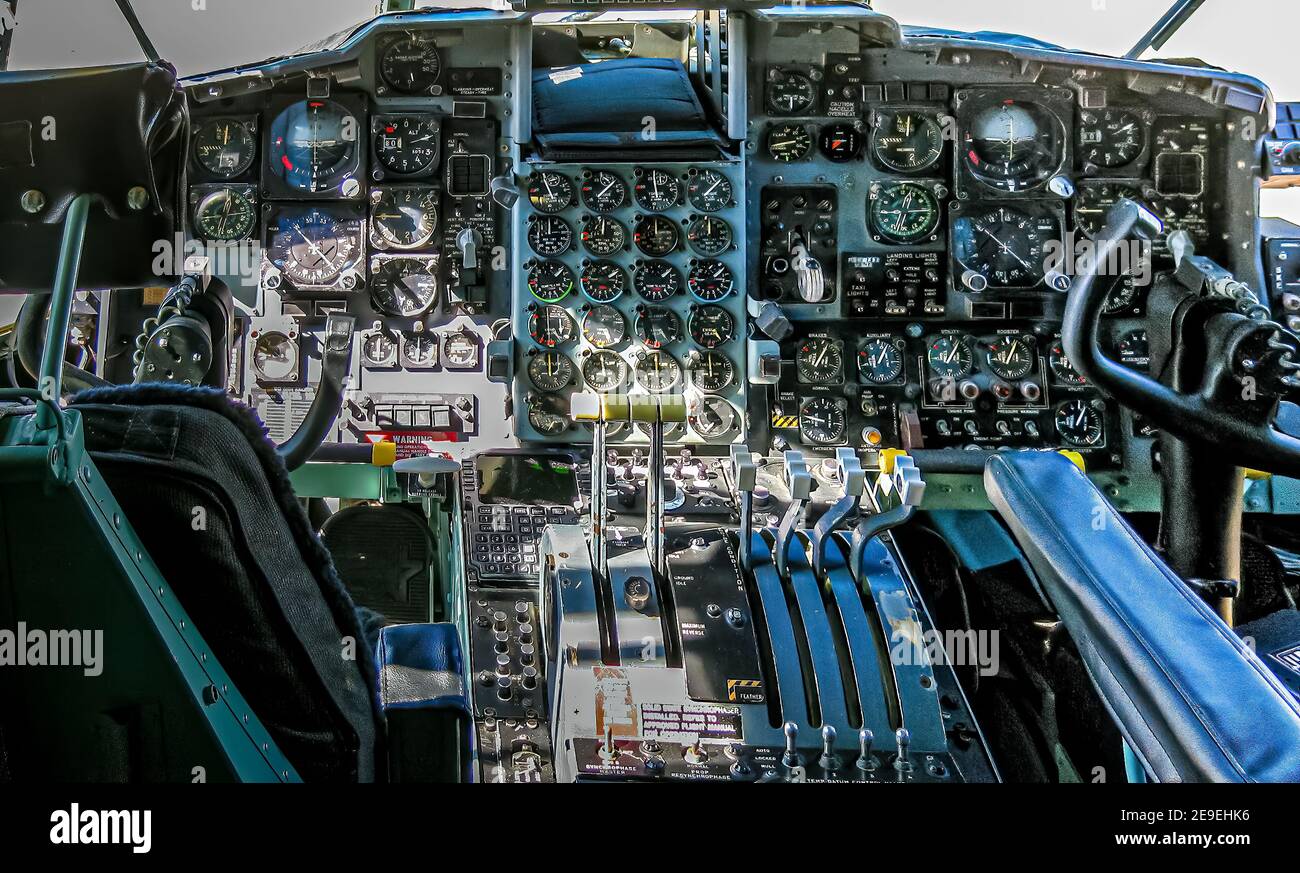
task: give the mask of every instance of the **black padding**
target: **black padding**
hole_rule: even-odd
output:
[[[1300,781],[1300,706],[1259,659],[1180,578],[1142,541],[1076,466],[1060,454],[1048,452],[1001,453],[989,460],[985,473],[986,490],[1039,575],[1041,583],[1076,644],[1098,692],[1148,773],[1159,781]]]
[[[326,520],[320,531],[321,540],[335,558],[339,576],[355,601],[394,622],[427,622],[431,620],[430,566],[433,560],[433,539],[424,516],[408,506],[358,504],[342,509]]]
[[[293,492],[285,470],[254,414],[216,389],[148,384],[89,390],[76,396],[71,404],[82,413],[89,450],[135,530],[216,657],[301,776],[307,780],[349,781],[374,779],[380,725],[373,653],[364,637],[353,604]]]

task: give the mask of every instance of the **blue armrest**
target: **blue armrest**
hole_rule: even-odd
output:
[[[394,625],[381,629],[377,649],[380,701],[387,722],[389,774],[392,781],[449,782],[470,780],[473,767],[473,722],[467,691],[458,628],[452,623]]]

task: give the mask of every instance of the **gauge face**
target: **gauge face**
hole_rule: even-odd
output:
[[[377,268],[372,265],[371,295],[376,307],[389,316],[413,317],[421,314],[431,308],[436,299],[438,291],[438,279],[430,271],[434,268],[425,262],[412,258],[393,258],[382,262]]]
[[[623,342],[627,335],[627,326],[625,318],[619,310],[610,305],[598,305],[590,308],[584,316],[582,322],[582,334],[587,343],[599,349],[603,349],[615,346]]]
[[[529,225],[527,237],[530,248],[536,253],[544,257],[552,257],[568,251],[573,242],[573,233],[567,222],[555,216],[543,215],[534,218]]]
[[[593,390],[600,392],[617,391],[625,385],[628,379],[629,371],[627,364],[617,353],[607,350],[593,352],[582,365],[583,378]]]
[[[964,160],[973,176],[988,186],[1003,191],[1022,191],[1036,188],[1057,172],[1062,161],[1060,122],[1048,109],[1036,103],[1006,100],[982,109],[973,118],[969,129],[964,132],[965,146]]]
[[[375,136],[375,149],[378,160],[389,171],[399,174],[408,175],[421,172],[429,168],[437,157],[440,126],[432,117],[411,115],[388,119]]]
[[[799,427],[802,438],[806,442],[818,445],[833,445],[843,440],[847,427],[847,418],[844,408],[834,399],[827,397],[820,397],[809,400],[799,411]]]
[[[1055,375],[1062,383],[1072,386],[1081,386],[1087,384],[1087,379],[1073,367],[1064,351],[1062,342],[1057,339],[1050,348],[1048,358],[1049,367]]]
[[[384,366],[395,362],[397,351],[397,341],[385,331],[377,330],[368,334],[362,344],[362,353],[365,361],[372,365]]]
[[[257,210],[251,199],[240,191],[230,188],[220,188],[205,194],[194,208],[194,227],[198,235],[209,241],[231,241],[247,238],[255,228],[257,220]]]
[[[1000,206],[975,216],[960,218],[953,226],[953,243],[954,253],[962,267],[984,278],[989,285],[1001,287],[1027,287],[1037,284],[1044,276],[1044,252],[1048,241],[1058,236],[1059,230],[1056,220],[1049,216],[1034,217],[1014,207]]]
[[[811,107],[815,99],[815,87],[809,76],[799,72],[773,69],[769,71],[766,92],[766,104],[771,113],[783,115],[794,115],[802,113]]]
[[[339,103],[329,100],[308,100],[288,106],[272,123],[269,168],[291,188],[308,192],[321,192],[340,187],[346,179],[352,179],[357,165],[357,120]]]
[[[528,198],[531,206],[538,211],[549,214],[561,212],[572,204],[574,199],[574,188],[569,178],[559,173],[548,171],[532,174],[528,188]]]
[[[584,264],[580,277],[581,289],[588,298],[598,303],[608,303],[620,297],[626,288],[626,275],[620,266],[612,262],[602,260]]]
[[[737,422],[737,413],[730,403],[720,397],[702,396],[693,406],[688,416],[688,423],[695,432],[705,439],[717,439],[733,431]]]
[[[835,123],[823,127],[819,133],[818,145],[821,152],[831,162],[848,162],[858,157],[862,148],[861,132],[853,125],[846,123]]]
[[[689,272],[687,279],[688,288],[695,297],[704,302],[715,302],[724,298],[732,292],[734,285],[734,278],[729,268],[719,260],[707,259],[694,263]]]
[[[643,354],[638,358],[635,369],[636,379],[641,386],[652,393],[660,393],[671,389],[680,382],[682,375],[681,365],[669,354],[660,349]]]
[[[530,336],[536,343],[547,348],[552,348],[570,341],[574,336],[575,326],[572,319],[563,307],[555,304],[547,304],[533,309],[528,321],[528,328]]]
[[[881,114],[873,135],[873,153],[878,163],[886,169],[903,173],[914,173],[927,169],[938,161],[944,148],[942,130],[934,118],[915,112],[902,111]]]
[[[838,341],[823,337],[809,337],[796,350],[796,366],[799,379],[803,383],[820,385],[835,384],[843,381],[843,353],[842,344]]]
[[[688,321],[688,331],[692,340],[703,349],[714,349],[720,347],[731,339],[734,333],[735,325],[734,319],[728,311],[716,305],[692,306]]]
[[[407,37],[390,44],[384,51],[380,60],[380,73],[385,83],[397,91],[408,94],[427,93],[439,80],[442,68],[441,59],[435,45],[426,39]]]
[[[194,156],[199,165],[213,175],[227,179],[240,175],[250,169],[256,154],[256,142],[254,134],[247,123],[232,119],[213,119],[202,124],[194,135]]]
[[[868,382],[881,385],[895,382],[901,377],[904,367],[904,358],[901,350],[894,342],[884,339],[873,339],[858,351],[858,366],[861,377]]]
[[[595,216],[588,219],[583,225],[581,232],[581,238],[584,248],[593,255],[608,256],[623,249],[626,245],[627,232],[623,225],[615,219],[604,216]]]
[[[300,286],[325,286],[335,281],[346,267],[352,264],[360,250],[359,232],[350,228],[350,222],[342,221],[323,211],[314,209],[293,215],[283,216],[269,246],[268,258],[273,265]]]
[[[1123,182],[1103,182],[1093,181],[1080,184],[1076,192],[1074,203],[1074,216],[1076,226],[1091,238],[1095,238],[1104,227],[1109,210],[1124,197],[1139,203],[1145,203],[1140,190],[1136,184]]]
[[[556,303],[563,299],[573,290],[575,282],[573,275],[569,268],[561,262],[553,260],[544,260],[534,264],[529,272],[528,281],[529,290],[538,299],[546,303]]]
[[[281,382],[294,380],[298,369],[298,345],[284,333],[277,331],[265,331],[257,337],[253,350],[253,366],[260,378],[266,381]]]
[[[681,182],[675,175],[660,169],[637,169],[634,187],[634,197],[640,207],[651,212],[662,212],[676,205],[681,196]]]
[[[1137,113],[1119,108],[1109,108],[1102,110],[1081,110],[1079,117],[1078,138],[1079,156],[1083,161],[1107,168],[1117,168],[1131,163],[1139,157],[1145,146],[1146,133],[1144,123]]]
[[[1029,338],[1021,336],[1001,336],[989,344],[987,350],[987,363],[991,371],[1003,379],[1018,380],[1027,375],[1034,366],[1036,354]]]
[[[1069,445],[1079,447],[1091,447],[1099,444],[1103,436],[1103,423],[1100,411],[1087,401],[1080,399],[1073,399],[1058,406],[1055,412],[1054,421],[1057,433],[1063,442]]]
[[[376,242],[384,248],[407,249],[419,248],[429,243],[437,227],[437,215],[439,196],[437,189],[430,187],[412,187],[377,188],[372,190],[371,228]]]
[[[700,216],[691,221],[687,236],[689,247],[698,254],[708,257],[719,255],[732,246],[732,234],[730,226],[723,219],[711,216]]]
[[[1144,372],[1149,369],[1151,359],[1148,332],[1144,329],[1136,329],[1128,332],[1119,338],[1116,344],[1116,351],[1119,362],[1132,369]]]
[[[461,370],[466,369],[477,369],[479,362],[479,355],[480,345],[476,334],[468,330],[458,330],[445,335],[443,342],[443,359],[448,368]]]
[[[638,264],[634,270],[633,285],[639,296],[649,302],[662,302],[679,293],[683,284],[679,273],[670,263],[660,260],[651,260]]]
[[[796,124],[782,124],[773,126],[767,131],[766,146],[769,155],[776,161],[787,163],[802,159],[808,155],[812,147],[812,137],[804,126]]]
[[[708,213],[718,212],[729,205],[732,199],[732,186],[725,176],[715,170],[705,169],[691,176],[688,185],[687,193],[689,202],[693,208]]]
[[[402,352],[407,364],[416,367],[431,367],[437,364],[438,356],[438,342],[436,337],[426,332],[403,331],[401,335]]]
[[[875,187],[870,202],[870,219],[875,233],[884,240],[900,244],[910,244],[933,238],[940,219],[940,208],[938,200],[929,188],[912,182],[887,183]]]
[[[549,392],[561,391],[573,381],[575,372],[573,362],[565,355],[555,350],[548,350],[532,356],[527,366],[527,372],[530,380],[538,390]]]
[[[1132,274],[1122,274],[1113,278],[1111,287],[1107,293],[1103,306],[1103,313],[1109,315],[1116,315],[1133,309],[1137,302],[1139,290],[1136,280]]]
[[[692,384],[701,391],[710,392],[722,391],[733,383],[735,376],[735,367],[731,360],[725,355],[718,352],[709,351],[698,355],[690,371]]]
[[[648,348],[657,349],[681,339],[681,325],[679,319],[671,310],[656,306],[638,306],[634,322],[634,331],[639,340]]]
[[[623,206],[627,199],[627,187],[619,177],[607,171],[594,171],[585,176],[581,189],[582,200],[586,206],[594,212],[607,213]]]
[[[529,405],[528,421],[536,431],[547,436],[557,436],[569,429],[570,423],[568,416],[567,400],[561,395],[545,394],[531,398]]]
[[[680,238],[677,226],[672,220],[662,216],[655,215],[638,218],[633,233],[634,243],[639,250],[648,256],[656,258],[663,257],[676,249]]]
[[[927,362],[933,375],[942,380],[955,380],[969,375],[973,368],[974,360],[970,345],[964,337],[942,335],[930,342],[927,352]]]

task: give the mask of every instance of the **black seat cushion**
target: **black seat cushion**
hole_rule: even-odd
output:
[[[294,494],[284,467],[254,414],[216,389],[153,384],[92,389],[75,396],[70,404],[83,415],[88,450],[148,551],[220,663],[304,780],[368,781],[374,778],[380,725],[373,651],[366,641],[353,604]]]

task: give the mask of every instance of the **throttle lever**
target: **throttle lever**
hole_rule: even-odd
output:
[[[822,579],[826,553],[832,534],[858,505],[866,486],[866,476],[856,452],[850,447],[839,447],[832,462],[835,466],[838,477],[844,486],[845,496],[829,507],[815,525],[811,535],[812,549],[812,564],[815,578]]]
[[[786,483],[790,490],[791,500],[776,533],[775,552],[775,562],[778,575],[785,580],[789,578],[788,566],[789,562],[788,551],[796,527],[812,492],[812,478],[802,453],[796,450],[789,450],[784,453],[784,471]]]
[[[902,453],[882,452],[880,458],[881,472],[869,495],[879,512],[862,514],[853,534],[850,555],[850,566],[855,574],[862,563],[862,556],[867,545],[877,536],[910,520],[924,499],[925,483],[913,459]],[[892,509],[884,510],[885,497],[896,496],[898,503]]]
[[[758,457],[743,445],[732,444],[730,452],[736,491],[738,495],[740,512],[739,527],[739,558],[742,569],[748,572],[751,568],[752,513],[753,493],[757,483],[757,473]]]

